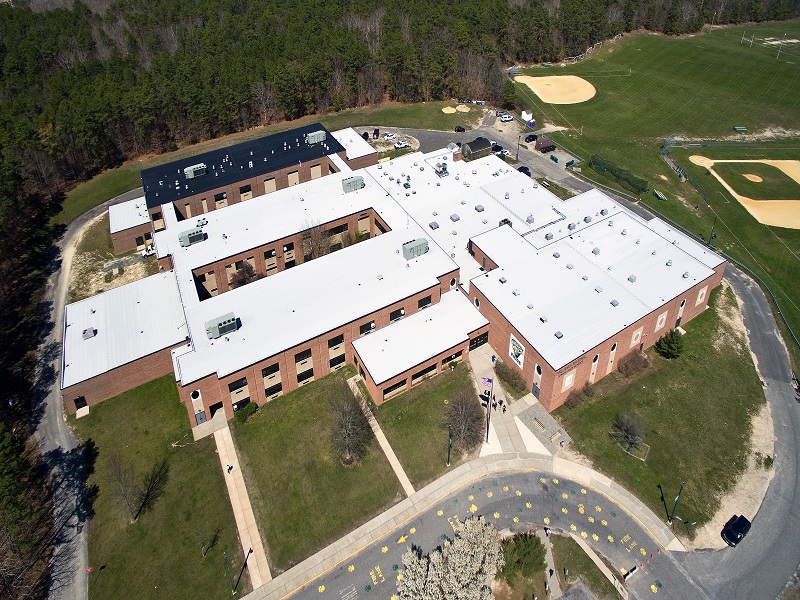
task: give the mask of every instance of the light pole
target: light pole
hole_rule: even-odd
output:
[[[521,135],[519,135],[518,138],[518,145],[516,155],[516,160],[519,161],[519,152],[521,141]]]
[[[492,408],[493,388],[493,379],[489,379],[487,378],[490,386],[490,390],[489,395],[487,399],[487,413],[486,436],[486,443],[489,443],[489,435],[491,415]]]
[[[675,499],[674,505],[670,516],[668,522],[671,526],[675,517],[675,511],[678,504],[679,499],[685,484],[682,480],[679,492]]]
[[[450,465],[451,452],[452,444],[452,438],[451,427],[452,426],[448,425],[448,454],[446,466],[449,467]]]
[[[249,548],[248,552],[246,556],[238,577],[235,585],[232,591],[232,595],[236,594],[236,590],[243,574],[244,569],[247,565],[247,561],[249,557],[253,552],[253,548]]]

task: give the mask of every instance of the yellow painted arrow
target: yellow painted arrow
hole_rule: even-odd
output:
[[[407,535],[403,535],[398,539],[397,544],[401,544],[405,542],[408,538],[408,536]]]

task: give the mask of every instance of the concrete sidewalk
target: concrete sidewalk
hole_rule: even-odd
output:
[[[270,581],[247,596],[248,600],[265,600],[287,596],[405,523],[410,519],[432,507],[443,498],[469,483],[487,476],[509,471],[527,470],[573,480],[602,494],[628,513],[647,530],[655,542],[664,548],[674,551],[686,551],[664,523],[632,494],[608,478],[587,467],[557,457],[524,453],[504,453],[479,458],[460,465],[440,478],[319,552]]]
[[[258,529],[245,484],[238,457],[236,453],[229,427],[213,432],[230,499],[244,555],[247,556],[250,548],[253,552],[247,560],[248,572],[253,590],[255,590],[272,579],[264,547]]]

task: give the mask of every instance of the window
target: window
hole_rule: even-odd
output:
[[[217,202],[224,200],[228,197],[226,192],[222,192],[222,193],[215,194],[214,199]]]
[[[343,354],[336,357],[335,357],[330,360],[330,368],[335,368],[340,365],[342,365],[345,361],[345,355]]]
[[[298,363],[305,361],[311,358],[312,352],[310,348],[295,355],[295,362]]]
[[[450,283],[450,289],[455,288],[456,284],[456,280],[455,278],[451,278]]]
[[[360,326],[360,335],[363,335],[370,332],[371,330],[375,328],[375,324],[374,320],[369,322],[365,323]]]
[[[386,233],[386,229],[379,220],[376,219],[375,223],[377,230],[381,233]]]
[[[430,295],[423,298],[418,301],[418,309],[422,309],[431,304],[432,298]]]
[[[232,407],[234,411],[236,411],[244,407],[245,405],[250,403],[250,397],[243,399],[236,402],[232,404]]]
[[[278,383],[265,389],[265,395],[268,397],[274,396],[282,391],[282,383]]]
[[[251,190],[251,185],[244,185],[246,186],[241,186],[239,189],[240,194],[244,194],[250,192]]]
[[[344,339],[344,336],[345,335],[341,334],[333,338],[329,339],[328,343],[328,347],[331,348],[343,343]]]
[[[288,185],[291,186],[299,184],[299,174],[297,170],[288,173]]]
[[[404,314],[404,310],[402,307],[390,313],[390,321],[395,321],[401,318]]]
[[[296,265],[296,261],[294,260],[290,260],[285,263],[285,268],[288,269],[293,267]]]
[[[482,346],[488,342],[488,332],[484,332],[486,333],[481,334],[474,338],[470,339],[469,346],[469,350],[471,351],[478,347]]]
[[[157,212],[152,215],[152,219],[153,221],[157,221],[162,219],[162,214],[161,212]]]
[[[297,379],[298,379],[298,383],[302,383],[307,381],[313,379],[314,375],[313,368],[298,374]]]
[[[283,251],[286,252],[290,252],[294,250],[294,244],[293,242],[289,242],[291,243],[287,243],[283,248]]]
[[[388,387],[384,391],[384,397],[388,396],[395,392],[405,388],[407,381],[405,379],[401,381]]]
[[[271,365],[262,369],[262,377],[266,378],[279,372],[280,371],[279,364],[278,363]]]
[[[475,297],[474,302],[475,307],[478,308],[480,307],[480,303],[479,298]]]
[[[234,393],[238,390],[247,386],[247,382],[246,378],[242,378],[228,385],[229,391],[230,393]]]
[[[347,231],[348,231],[348,226],[345,222],[345,224],[340,225],[331,229],[330,231],[330,235],[335,235],[343,233]]]
[[[87,406],[87,402],[85,398],[85,396],[80,396],[74,400],[74,405],[75,403],[76,410],[78,410]]]

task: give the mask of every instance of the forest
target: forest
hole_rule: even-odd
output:
[[[57,527],[50,517],[51,494],[29,494],[29,490],[53,487],[41,458],[28,439],[41,415],[45,395],[57,374],[37,368],[37,352],[58,357],[58,348],[40,347],[50,329],[50,306],[42,300],[47,278],[59,265],[55,243],[63,231],[49,221],[59,211],[66,190],[97,173],[139,155],[161,152],[260,125],[389,100],[414,102],[466,96],[501,103],[506,66],[519,63],[550,62],[581,54],[588,46],[621,33],[643,28],[672,36],[697,31],[704,25],[787,19],[800,15],[800,0],[360,0],[74,0],[15,0],[0,2],[0,344],[0,512],[0,594],[11,598],[42,597],[48,585],[47,559]]]

